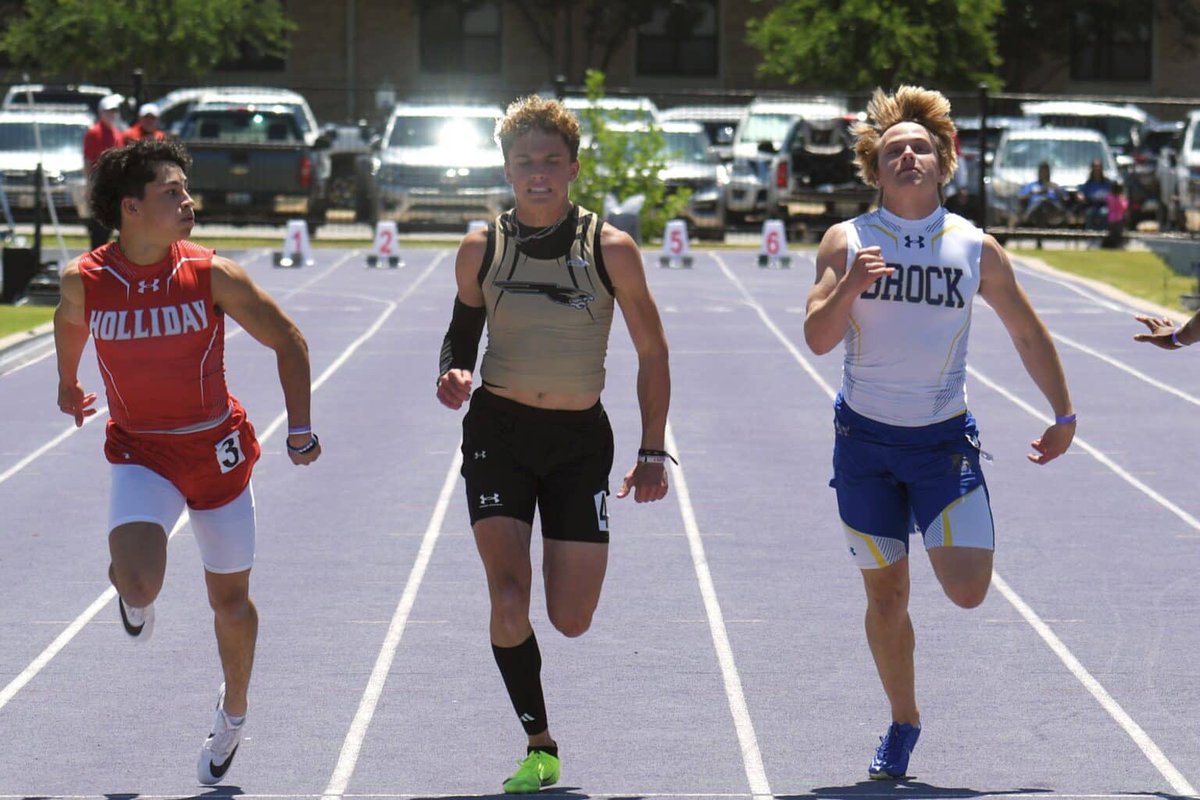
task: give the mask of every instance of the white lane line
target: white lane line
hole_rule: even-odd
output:
[[[1151,763],[1168,781],[1176,793],[1183,795],[1195,795],[1196,791],[1184,776],[1172,763],[1147,733],[1088,671],[1051,629],[998,574],[993,574],[993,584],[1060,659],[1072,674],[1087,690],[1110,716],[1122,727]]]
[[[751,718],[718,598],[683,470],[679,465],[668,463],[669,467],[709,625],[710,631],[721,672],[729,706],[734,722],[749,787],[754,798],[769,798],[773,796],[770,788],[753,724]],[[668,421],[665,442],[668,451],[679,454],[680,450]]]
[[[1200,520],[1174,503],[1127,471],[1099,449],[1078,436],[1073,439],[1072,446],[1082,449],[1127,483],[1169,511],[1193,529],[1200,531]],[[978,381],[1010,401],[1044,424],[1051,425],[1052,418],[1031,405],[972,367],[968,367],[968,373]]]
[[[54,658],[115,595],[115,589],[109,587],[82,613],[40,654],[12,681],[0,693],[0,710]],[[362,344],[374,336],[399,305],[428,277],[448,253],[444,251],[431,263],[405,292],[395,301],[376,300],[385,303],[387,307],[367,330],[346,348],[340,356],[324,370],[312,384],[312,392],[319,390]],[[287,416],[285,411],[277,415],[258,437],[261,442],[266,442],[286,421]],[[185,511],[169,534],[168,539],[172,538],[183,526],[186,516]]]
[[[1066,336],[1051,331],[1052,337],[1075,349],[1100,360],[1156,388],[1173,395],[1191,404],[1200,406],[1200,399],[1171,385],[1158,380],[1140,371],[1117,359]]]
[[[322,797],[326,800],[342,798],[355,769],[366,736],[422,581],[441,532],[446,513],[461,469],[461,450],[457,447],[414,562],[358,707],[342,746],[337,763]]]
[[[1018,266],[1014,265],[1015,269],[1022,274],[1037,278],[1064,288],[1108,310],[1127,315],[1143,313],[1143,309],[1139,309],[1127,304],[1105,297],[1101,294],[1083,285],[1078,281],[1049,274],[1042,270],[1023,265]]]
[[[71,424],[61,433],[20,460],[14,465],[0,474],[0,485],[5,482],[42,456],[82,429]],[[329,269],[315,275],[303,283],[280,296],[285,299],[304,291],[313,284],[329,275],[361,251],[352,251],[332,265]],[[96,406],[96,413],[85,419],[84,426],[100,421],[108,414],[108,406]],[[226,342],[242,332],[242,328],[231,325],[232,330],[227,329]]]
[[[1009,602],[1028,622],[1066,666],[1127,734],[1178,794],[1195,795],[1196,791],[1147,734],[1088,672],[1051,630],[1005,581],[994,570],[993,582]],[[1095,448],[1076,437],[1074,442],[1122,478],[1199,531],[1200,522],[1132,476]],[[739,290],[748,306],[754,310],[772,332],[812,376],[816,372],[800,352],[770,319],[766,311],[753,297],[720,257],[715,255],[716,261],[726,276]],[[1048,425],[1051,419],[969,366],[969,374]],[[828,383],[816,375],[817,382],[832,400],[836,393]]]
[[[74,620],[17,676],[0,691],[0,710],[52,660],[116,595],[116,589],[110,586],[105,590]],[[168,541],[183,527],[187,518],[185,510],[179,517],[168,536]]]

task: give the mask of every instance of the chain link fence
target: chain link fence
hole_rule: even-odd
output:
[[[365,88],[349,99],[344,88],[313,84],[284,90],[267,87],[112,87],[128,96],[122,108],[123,125],[137,126],[140,103],[156,100],[158,126],[187,143],[196,161],[190,178],[205,232],[281,236],[287,219],[305,219],[316,238],[370,239],[379,220],[393,220],[402,231],[461,233],[472,220],[490,218],[512,202],[490,126],[509,98],[483,96],[451,104],[440,98],[399,98]],[[1200,98],[1054,96],[976,91],[949,94],[960,133],[959,172],[946,187],[946,205],[1000,236],[1075,239],[1097,244],[1118,244],[1129,237],[1169,234],[1184,239],[1200,228],[1200,142],[1191,135]],[[851,157],[849,127],[864,111],[869,93],[812,94],[691,89],[665,92],[612,88],[607,95],[615,120],[629,107],[647,108],[666,135],[668,168],[660,176],[670,187],[687,188],[692,196],[686,216],[697,234],[718,240],[727,233],[757,231],[767,219],[782,219],[794,236],[817,237],[828,225],[872,207],[876,194],[857,180]],[[42,135],[30,148],[32,119],[19,91],[7,98],[0,119],[0,206],[7,226],[28,224],[36,210],[49,222],[49,202],[64,226],[81,222],[82,121],[106,88],[100,87],[71,111],[62,105],[39,111]],[[43,192],[35,210],[32,189],[41,163]],[[559,85],[555,93],[579,99],[583,87]],[[69,116],[79,143],[57,126]],[[351,109],[370,108],[361,118],[347,118]]]

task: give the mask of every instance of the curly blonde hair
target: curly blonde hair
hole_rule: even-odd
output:
[[[884,133],[891,127],[902,122],[913,122],[925,127],[933,139],[942,173],[941,186],[950,181],[957,167],[957,157],[955,145],[956,128],[952,120],[950,102],[940,92],[917,86],[903,85],[892,95],[887,95],[877,87],[867,107],[867,121],[855,123],[851,130],[854,137],[855,164],[864,183],[878,189],[878,157]]]
[[[558,101],[534,95],[518,98],[507,107],[505,115],[496,123],[495,137],[500,145],[506,162],[513,142],[521,135],[537,130],[545,133],[561,135],[569,150],[572,161],[577,160],[581,134],[580,125],[575,116]]]

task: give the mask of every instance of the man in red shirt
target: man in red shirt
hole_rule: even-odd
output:
[[[123,100],[121,95],[114,94],[103,97],[99,102],[97,113],[97,121],[85,133],[83,143],[84,169],[89,180],[101,155],[107,150],[122,146],[123,136],[119,128],[119,110]],[[109,241],[111,229],[101,224],[92,216],[88,220],[91,250]]]
[[[158,128],[158,124],[160,113],[159,107],[153,103],[143,103],[139,109],[138,118],[134,125],[127,129],[123,134],[125,144],[142,139],[148,139],[161,140],[165,138],[165,133]]]
[[[287,452],[294,465],[310,465],[322,451],[310,423],[310,368],[306,341],[294,323],[239,265],[185,239],[196,221],[185,174],[191,160],[179,142],[146,140],[104,152],[94,167],[90,198],[93,215],[101,224],[118,229],[118,238],[70,262],[63,273],[54,327],[59,372],[58,407],[79,425],[95,412],[96,394],[85,393],[78,379],[78,367],[89,336],[94,340],[110,411],[104,450],[112,477],[108,525],[111,560],[108,576],[118,591],[118,608],[125,631],[136,643],[148,640],[154,625],[153,603],[163,586],[169,534],[186,506],[201,556],[225,682],[221,685],[213,728],[201,751],[197,775],[203,784],[215,784],[225,776],[241,740],[257,631],[257,612],[248,592],[256,529],[250,477],[261,450],[242,406],[225,386],[224,321],[226,314],[275,353],[289,422]]]

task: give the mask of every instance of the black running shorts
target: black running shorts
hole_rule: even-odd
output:
[[[529,407],[479,388],[474,392],[463,422],[463,469],[471,523],[493,516],[513,517],[532,524],[536,505],[540,516],[543,536],[548,539],[605,543],[609,541],[607,505],[608,481],[613,461],[613,437],[608,418],[600,402],[583,411],[548,410]]]

